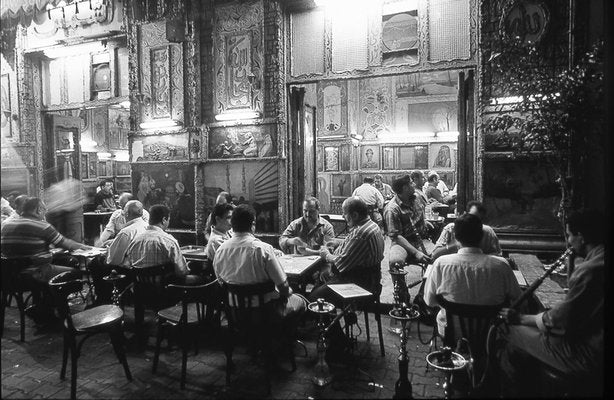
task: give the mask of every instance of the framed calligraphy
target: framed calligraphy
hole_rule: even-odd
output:
[[[150,53],[151,73],[151,106],[153,118],[171,118],[170,81],[170,46],[163,46],[151,49]]]
[[[517,39],[525,46],[537,43],[542,39],[548,28],[549,22],[549,12],[547,7],[543,1],[534,1],[520,0],[512,3],[505,11],[502,16],[500,23],[500,29],[503,36]]]
[[[228,34],[225,36],[226,45],[226,52],[225,56],[226,62],[226,84],[228,100],[227,109],[250,109],[251,105],[252,95],[250,81],[250,77],[253,76],[251,69],[252,59],[251,48],[252,37],[250,31]]]

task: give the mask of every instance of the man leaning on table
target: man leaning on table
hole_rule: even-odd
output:
[[[319,215],[320,202],[316,197],[307,196],[303,202],[302,206],[303,212],[303,216],[291,222],[279,238],[279,246],[284,253],[291,253],[307,255],[319,255],[320,248],[332,240],[335,236],[333,228],[331,224]]]
[[[52,254],[50,250],[50,245],[68,250],[75,250],[80,249],[89,250],[93,247],[76,242],[61,235],[52,225],[45,221],[46,208],[44,202],[36,197],[29,197],[24,202],[21,215],[4,222],[1,231],[1,244],[3,257],[12,258],[27,258],[32,262],[22,273],[29,275],[41,284],[41,287],[47,287],[49,280],[62,272],[75,271],[72,267],[61,266],[52,264]],[[27,315],[31,316],[37,323],[42,323],[53,317],[53,311],[51,307],[50,294],[44,289],[42,297],[38,292],[33,293],[34,307],[27,309]]]
[[[112,239],[114,239],[121,229],[126,225],[127,221],[124,208],[129,201],[134,200],[134,196],[130,193],[126,192],[120,195],[118,200],[120,209],[114,211],[99,238],[94,245],[99,246],[107,246],[111,244]],[[147,210],[143,209],[142,218],[148,224],[149,214]]]

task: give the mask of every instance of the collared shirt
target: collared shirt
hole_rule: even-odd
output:
[[[540,330],[556,335],[563,335],[571,341],[596,348],[603,347],[604,297],[605,268],[604,245],[599,245],[590,250],[583,262],[576,265],[569,279],[569,289],[564,300],[554,305],[551,309],[537,315],[536,322]]]
[[[114,196],[112,192],[108,193],[103,192],[102,190],[95,194],[94,198],[94,202],[96,206],[101,206],[105,208],[112,209],[114,209],[113,210],[117,208],[115,203]]]
[[[217,249],[213,263],[214,272],[220,281],[232,284],[253,284],[271,281],[277,286],[286,281],[287,277],[275,255],[273,247],[269,244],[261,241],[252,234],[245,232],[235,232],[231,238],[227,240]],[[279,293],[275,291],[265,295],[265,302],[275,298],[279,298]]]
[[[148,225],[142,218],[136,218],[127,222],[125,227],[119,232],[108,249],[106,263],[113,265],[123,265],[128,247],[134,238],[139,234],[145,232]]]
[[[492,227],[483,224],[483,235],[479,246],[484,254],[502,255],[502,252],[498,238]],[[455,244],[454,223],[448,223],[443,229],[435,245],[437,247],[445,247],[449,245]]]
[[[60,248],[65,238],[51,225],[47,222],[29,217],[22,216],[18,216],[4,221],[1,230],[1,240],[2,254],[7,257],[11,258],[26,257],[30,258],[35,265],[49,264],[52,259],[52,255],[49,249],[49,245],[53,245]]]
[[[329,261],[333,262],[336,268],[342,276],[345,274],[358,274],[377,265],[378,270],[372,272],[378,272],[384,255],[384,238],[377,224],[368,218],[358,223],[351,229],[348,235],[342,243],[337,248]]]
[[[407,203],[403,202],[397,195],[389,202],[384,211],[384,217],[388,231],[387,234],[393,239],[400,235],[409,241],[414,247],[419,248],[421,242],[416,234],[424,235],[426,232],[426,226],[424,218],[424,207],[420,201],[416,199]]]
[[[113,238],[118,234],[120,230],[126,226],[126,219],[124,211],[125,210],[119,209],[114,211],[109,220],[101,236],[105,235],[104,240]],[[143,210],[142,220],[147,224],[149,220],[149,214],[147,210]]]
[[[315,248],[322,246],[335,237],[334,230],[331,224],[320,216],[317,224],[314,228],[309,229],[306,222],[303,217],[301,217],[292,221],[281,235],[279,240],[279,244],[282,251],[288,253],[292,250],[298,254],[297,248],[288,244],[288,239],[298,237],[303,241],[308,244],[310,248]]]
[[[390,185],[387,184],[382,182],[382,187],[378,187],[374,185],[375,188],[379,190],[385,200],[389,200],[395,196],[395,194]]]
[[[446,300],[457,303],[477,305],[497,305],[507,301],[511,302],[520,296],[521,291],[511,267],[504,258],[496,256],[483,254],[482,249],[470,247],[463,247],[455,254],[446,255],[438,258],[432,265],[427,268],[424,292],[424,300],[427,305],[432,307],[437,306],[436,295],[442,295]],[[445,310],[441,309],[437,318],[439,326],[445,326]]]
[[[222,232],[216,229],[214,225],[211,228],[211,234],[209,239],[205,251],[208,259],[211,263],[214,259],[215,253],[222,243],[231,238],[231,230],[226,232]]]
[[[427,186],[424,192],[428,200],[434,199],[438,202],[443,202],[443,197],[442,193],[437,187],[429,185],[430,186]]]
[[[415,194],[416,198],[420,200],[424,208],[428,203],[428,201],[427,197],[422,190],[416,189],[415,190]]]
[[[353,191],[352,196],[356,196],[364,200],[368,207],[374,207],[379,210],[383,208],[384,204],[384,199],[381,192],[372,185],[368,183],[364,183]]]
[[[130,266],[137,268],[141,268],[173,262],[175,266],[175,273],[180,276],[188,273],[187,263],[181,252],[179,245],[176,239],[158,226],[149,225],[143,233],[137,235],[130,244],[127,250],[127,260]]]

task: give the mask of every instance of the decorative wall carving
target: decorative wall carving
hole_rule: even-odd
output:
[[[189,134],[187,132],[179,134],[171,135],[172,134],[162,135],[146,136],[134,137],[131,148],[131,156],[133,162],[146,161],[180,161],[189,159]]]
[[[164,47],[156,48],[150,50],[151,64],[151,96],[152,118],[167,118],[171,116],[170,81],[170,56],[169,47],[165,46]]]
[[[275,130],[275,125],[270,124],[268,125],[255,125],[228,127],[216,127],[211,129],[209,136],[209,153],[208,157],[211,159],[232,158],[252,158],[273,157],[277,155],[277,136]]]
[[[215,9],[214,57],[215,89],[214,114],[221,114],[233,109],[249,109],[262,112],[263,108],[262,78],[264,61],[263,41],[262,37],[263,9],[262,2],[258,1],[250,4],[244,3],[221,6]]]
[[[347,81],[328,81],[318,83],[317,92],[317,96],[318,106],[317,110],[318,126],[318,136],[328,136],[347,135],[348,130],[347,109],[348,98],[347,85]]]

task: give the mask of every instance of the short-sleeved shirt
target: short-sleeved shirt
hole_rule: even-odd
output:
[[[275,255],[273,246],[258,239],[251,233],[243,232],[234,232],[232,237],[224,242],[217,250],[213,262],[214,271],[219,281],[231,284],[253,284],[271,281],[277,286],[286,281],[287,277]],[[279,297],[278,291],[272,291],[264,296],[265,302]]]
[[[182,254],[177,240],[172,236],[157,226],[149,225],[144,232],[137,235],[130,244],[127,251],[127,263],[134,268],[141,268],[173,262],[176,275],[181,276],[186,275],[188,271],[186,260]]]
[[[222,232],[216,229],[214,225],[211,228],[211,234],[205,250],[208,260],[212,262],[214,259],[215,253],[222,243],[231,238],[230,231]]]
[[[119,209],[114,211],[105,227],[104,232],[107,232],[108,238],[112,238],[116,236],[122,228],[123,229],[126,225],[126,219],[124,211],[125,210]],[[149,220],[149,214],[147,210],[143,210],[142,220],[147,224]]]
[[[127,222],[125,227],[121,229],[109,247],[107,253],[107,258],[106,260],[107,264],[116,265],[123,265],[128,247],[132,241],[137,235],[145,232],[148,225],[145,222],[142,218],[136,218]]]
[[[379,190],[383,197],[385,201],[390,199],[395,196],[395,194],[390,185],[387,184],[382,182],[382,187],[378,187],[374,185],[375,188]]]
[[[386,222],[387,230],[387,235],[393,238],[400,235],[409,241],[413,246],[418,248],[421,244],[417,234],[422,235],[426,234],[426,226],[424,218],[424,207],[420,201],[416,198],[408,203],[403,202],[397,195],[389,202],[384,211],[384,218]]]
[[[1,240],[2,254],[7,258],[29,257],[34,265],[42,265],[51,263],[52,255],[49,249],[49,245],[59,246],[64,238],[52,225],[45,221],[35,219],[29,217],[19,216],[4,221],[1,231]]]
[[[353,191],[352,196],[356,196],[360,198],[370,207],[374,207],[377,209],[382,209],[384,204],[384,199],[382,193],[372,185],[368,183],[364,183]]]
[[[501,255],[502,252],[498,238],[492,227],[484,224],[483,227],[483,235],[479,247],[483,252],[485,254],[490,254]],[[444,247],[455,243],[454,223],[448,223],[443,229],[435,245],[437,247]]]
[[[310,248],[318,248],[335,237],[334,230],[331,224],[320,216],[317,224],[314,228],[309,229],[306,222],[303,217],[301,217],[292,221],[285,230],[280,237],[279,242],[281,250],[288,253],[292,250],[296,253],[298,253],[296,246],[292,246],[287,243],[289,239],[298,237],[303,241],[308,244]]]

